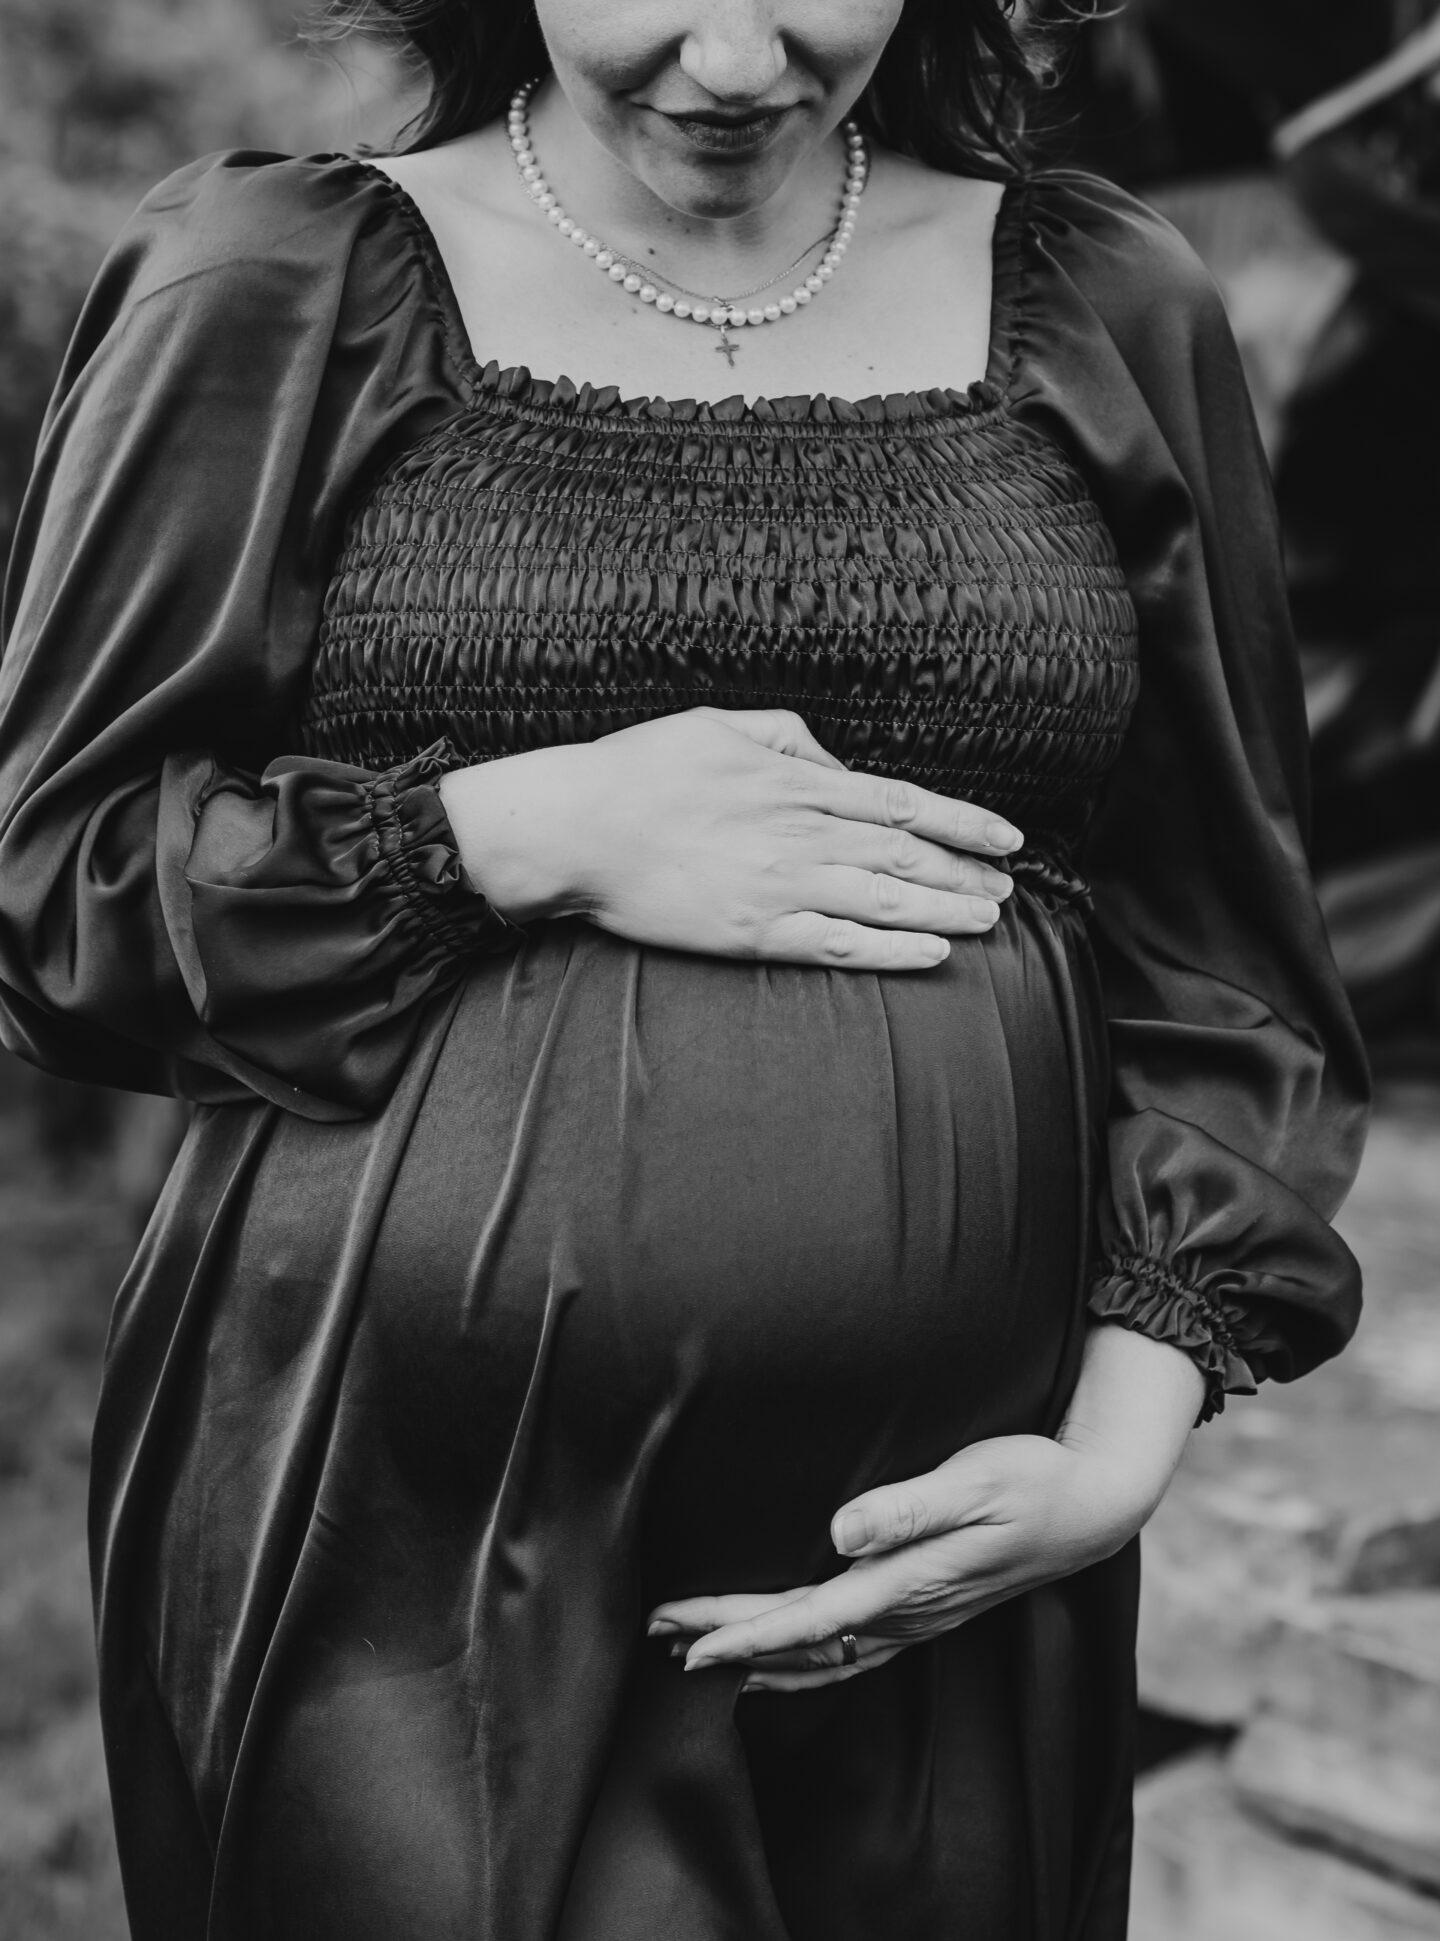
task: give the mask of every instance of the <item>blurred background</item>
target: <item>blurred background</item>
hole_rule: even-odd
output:
[[[1372,1048],[1380,1105],[1362,1177],[1340,1221],[1367,1272],[1368,1315],[1351,1354],[1299,1387],[1237,1404],[1201,1435],[1147,1540],[1134,1941],[1440,1941],[1440,375],[1440,0],[1130,0],[1087,28],[1066,60],[1051,156],[1109,174],[1161,208],[1206,258],[1226,295],[1276,478],[1315,750],[1315,861],[1337,956]],[[53,1082],[0,1053],[0,1938],[11,1941],[119,1941],[124,1935],[96,1720],[83,1528],[87,1445],[109,1306],[182,1129],[175,1106]],[[386,143],[416,103],[410,80],[369,45],[308,45],[294,0],[0,0],[0,556],[4,556],[51,381],[98,259],[140,194],[175,165],[221,146],[312,152]]]

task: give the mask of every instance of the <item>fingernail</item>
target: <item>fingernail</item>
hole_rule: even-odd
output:
[[[684,1657],[687,1651],[687,1647],[683,1640],[670,1644],[668,1654],[672,1659]]]
[[[864,1513],[851,1512],[839,1517],[836,1528],[835,1539],[837,1550],[848,1553],[863,1546],[868,1540],[868,1525]]]
[[[1013,878],[1000,872],[987,869],[982,872],[982,886],[986,892],[998,899],[1003,899],[1012,893],[1014,886]]]
[[[1007,850],[1018,848],[1023,844],[1023,835],[1012,826],[1005,822],[997,820],[987,826],[986,835],[988,844],[995,848]]]
[[[1001,911],[997,902],[977,897],[975,901],[975,914],[980,921],[990,923],[997,922]]]
[[[680,1625],[673,1620],[665,1619],[652,1619],[647,1627],[647,1637],[656,1638],[675,1634],[681,1629]]]

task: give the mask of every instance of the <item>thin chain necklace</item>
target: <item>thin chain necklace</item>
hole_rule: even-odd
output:
[[[564,211],[540,170],[530,133],[529,104],[539,80],[521,86],[511,100],[508,121],[510,144],[527,193],[561,235],[578,247],[611,281],[663,314],[718,330],[721,339],[715,348],[732,367],[740,346],[729,334],[735,329],[780,321],[808,305],[833,277],[849,247],[869,169],[869,160],[864,135],[852,120],[842,127],[847,147],[847,168],[839,218],[817,268],[788,294],[763,306],[744,308],[742,303],[789,277],[819,245],[813,243],[793,264],[767,281],[734,297],[700,297],[654,269],[645,271],[586,231]],[[671,287],[662,291],[652,277]]]
[[[675,294],[704,303],[714,302],[727,308],[759,294],[792,275],[816,249],[828,245],[830,238],[828,234],[810,245],[785,269],[762,283],[728,298],[711,298],[702,293],[687,289],[662,272],[652,270],[652,274],[668,285]],[[659,295],[655,300],[658,308]]]

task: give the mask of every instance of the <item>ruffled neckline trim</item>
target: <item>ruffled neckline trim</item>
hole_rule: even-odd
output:
[[[986,374],[965,388],[934,387],[921,391],[871,395],[854,401],[826,393],[747,400],[741,393],[717,401],[624,395],[618,386],[534,376],[526,366],[481,365],[475,354],[447,267],[427,218],[406,189],[383,169],[362,158],[345,159],[386,192],[389,205],[409,231],[421,258],[452,357],[474,399],[488,397],[531,410],[632,422],[686,423],[765,428],[784,423],[837,428],[941,421],[987,413],[1002,405],[1013,382],[1023,327],[1023,248],[1031,178],[1017,176],[1006,183],[996,218],[992,242],[991,328]]]
[[[577,384],[566,375],[553,379],[534,377],[525,366],[502,367],[494,360],[474,370],[474,397],[489,397],[534,409],[644,421],[722,425],[755,424],[867,425],[946,417],[995,406],[1001,389],[987,377],[962,390],[946,387],[917,392],[876,395],[856,400],[821,394],[748,399],[739,394],[719,400],[671,399],[651,396],[625,397],[617,385],[597,386],[587,381]]]

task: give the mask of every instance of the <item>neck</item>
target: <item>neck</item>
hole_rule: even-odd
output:
[[[804,251],[828,237],[836,221],[845,167],[844,145],[837,133],[829,136],[797,166],[765,203],[741,213],[710,218],[676,210],[595,139],[551,77],[530,100],[530,127],[538,161],[564,209],[623,256],[697,290],[734,290],[781,272]]]

